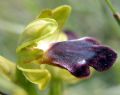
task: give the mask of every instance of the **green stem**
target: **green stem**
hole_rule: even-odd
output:
[[[40,95],[40,93],[38,91],[37,87],[33,84],[31,83],[26,79],[21,71],[17,69],[16,72],[16,84],[17,84],[23,88],[27,91],[28,95]]]
[[[107,4],[111,10],[114,15],[116,12],[115,8],[113,6],[110,0],[105,0]]]
[[[54,78],[51,80],[50,87],[49,95],[63,95],[63,83],[61,79],[57,78]]]
[[[120,12],[119,14],[113,6],[110,0],[105,0],[108,6],[112,12],[114,17],[120,26]]]

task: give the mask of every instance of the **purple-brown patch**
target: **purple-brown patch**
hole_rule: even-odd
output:
[[[51,65],[53,65],[58,66],[68,70],[69,72],[75,76],[80,78],[82,77],[86,77],[90,75],[90,66],[97,70],[98,71],[104,71],[108,69],[112,66],[116,59],[117,55],[112,49],[106,46],[100,44],[96,39],[89,37],[85,37],[83,38],[74,40],[70,40],[61,42],[57,42],[52,45],[48,50],[45,55],[51,62],[50,61]]]

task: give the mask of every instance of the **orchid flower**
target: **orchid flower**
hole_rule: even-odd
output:
[[[40,89],[44,89],[49,82],[53,77],[56,77],[67,82],[72,83],[73,81],[77,81],[82,78],[90,76],[90,71],[91,73],[90,67],[92,67],[96,70],[101,72],[107,70],[112,66],[116,59],[117,55],[114,50],[108,47],[103,45],[98,41],[95,38],[89,37],[78,38],[73,32],[65,31],[63,33],[63,27],[71,11],[71,7],[67,5],[63,5],[54,9],[51,9],[43,10],[39,16],[32,22],[28,25],[26,27],[24,31],[21,35],[18,47],[17,49],[18,61],[17,67],[21,70],[27,79],[33,83],[38,84],[38,85]]]

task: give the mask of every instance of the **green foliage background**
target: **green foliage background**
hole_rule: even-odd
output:
[[[76,32],[81,37],[87,36],[91,36],[101,40],[101,42],[110,46],[117,51],[118,55],[118,58],[115,65],[114,64],[113,68],[108,71],[101,73],[95,72],[91,77],[91,78],[81,81],[77,84],[71,85],[66,85],[66,87],[65,92],[64,90],[65,95],[120,95],[120,56],[119,58],[120,52],[120,43],[119,45],[120,37],[120,27],[114,19],[111,12],[106,4],[104,0],[0,0],[0,55],[1,55],[15,62],[16,60],[16,54],[15,52],[17,44],[18,39],[20,34],[23,30],[26,25],[30,22],[39,14],[42,9],[49,8],[54,8],[60,5],[62,5],[67,4],[72,6],[72,13],[68,21],[65,26],[65,29],[69,29]],[[118,11],[120,11],[120,0],[111,0],[113,4]]]

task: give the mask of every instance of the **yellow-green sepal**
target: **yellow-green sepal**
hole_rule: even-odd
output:
[[[57,30],[58,29],[58,25],[56,21],[54,19],[46,18],[41,18],[43,19],[38,19],[34,21],[27,26],[24,31],[21,35],[19,43],[19,46],[16,51],[18,52],[22,49],[27,47],[28,46],[34,45],[35,43],[43,39],[44,39],[49,36],[54,34]]]
[[[22,71],[25,76],[29,81],[38,85],[41,90],[42,90],[46,87],[49,82],[50,78],[51,80],[51,75],[49,71],[39,64],[38,64],[35,62],[36,63],[32,62],[34,63],[30,62],[32,63],[25,63],[27,64],[23,63],[19,63],[17,66],[18,69]]]
[[[45,69],[33,70],[32,68],[31,70],[27,70],[23,71],[23,73],[28,80],[33,83],[38,85],[38,86],[40,90],[44,90],[49,82],[51,78],[51,75],[49,71]]]
[[[51,18],[56,20],[58,24],[60,30],[61,29],[62,29],[71,12],[71,7],[68,5],[63,5],[61,6],[60,6],[54,9],[49,9],[43,10],[37,18],[37,19],[42,18]]]
[[[37,17],[37,19],[44,18],[52,18],[52,9],[45,9],[47,10],[42,10],[42,11]]]

